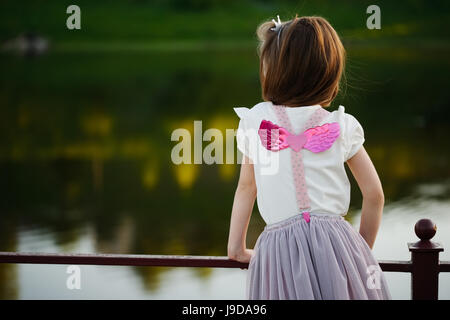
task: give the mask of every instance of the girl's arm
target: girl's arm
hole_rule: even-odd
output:
[[[247,230],[256,197],[256,186],[253,165],[248,157],[244,157],[244,161],[241,165],[240,176],[234,199],[232,210],[228,243],[228,257],[231,259],[247,263],[253,254],[253,250],[249,249],[246,249],[246,238]]]
[[[347,161],[349,167],[358,184],[363,196],[362,212],[359,232],[366,241],[370,248],[373,248],[374,244],[381,220],[384,203],[384,196],[381,183],[375,168],[371,160],[364,147],[362,146],[358,152],[353,157]]]

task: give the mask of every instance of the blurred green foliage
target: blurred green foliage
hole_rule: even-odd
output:
[[[151,1],[125,0],[100,0],[94,1],[82,0],[74,1],[70,0],[50,1],[29,0],[25,1],[3,0],[0,4],[0,41],[16,36],[19,32],[32,31],[47,36],[56,43],[78,41],[122,41],[193,40],[230,40],[243,39],[250,40],[254,38],[257,24],[276,17],[278,13],[282,20],[289,20],[297,13],[301,15],[321,15],[328,19],[343,37],[355,40],[428,37],[433,38],[446,38],[450,35],[447,23],[450,17],[450,2],[445,0],[435,0],[431,1],[419,0],[389,1],[350,0],[334,1],[329,0],[297,1],[229,0],[225,1],[213,0],[155,0]],[[374,32],[366,28],[366,8],[372,4],[380,5],[381,11],[383,32]],[[66,9],[71,4],[77,4],[82,10],[82,29],[78,31],[68,31],[65,24],[67,16]]]

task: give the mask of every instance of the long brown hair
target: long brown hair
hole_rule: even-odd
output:
[[[258,26],[257,35],[260,41],[258,51],[260,58],[260,77],[263,100],[270,101],[276,105],[282,105],[290,107],[303,106],[319,104],[323,106],[329,106],[331,102],[336,96],[339,90],[339,84],[343,73],[345,62],[345,50],[335,30],[324,18],[312,16],[299,18],[296,14],[294,19],[283,23],[280,29],[276,31],[272,30],[276,25],[271,21],[265,22]]]

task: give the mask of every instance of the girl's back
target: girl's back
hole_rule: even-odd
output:
[[[278,222],[298,213],[298,208],[295,193],[294,176],[290,152],[281,152],[275,153],[266,149],[260,141],[260,137],[256,134],[262,121],[266,120],[275,123],[279,122],[273,109],[274,105],[270,102],[261,102],[250,109],[244,108],[235,108],[236,112],[241,119],[237,135],[237,142],[239,150],[249,158],[253,160],[257,190],[258,209],[267,224]],[[332,147],[325,151],[317,153],[302,149],[302,154],[306,187],[310,201],[310,211],[315,213],[346,215],[349,207],[350,195],[350,184],[343,164],[356,153],[364,142],[364,133],[362,127],[356,119],[345,111],[344,106],[339,106],[338,111],[328,112],[318,124],[333,123],[339,123],[340,133]],[[318,105],[293,108],[285,108],[295,134],[300,134],[308,119],[322,107]]]

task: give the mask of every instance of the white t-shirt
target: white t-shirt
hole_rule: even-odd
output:
[[[261,216],[267,224],[275,223],[300,213],[295,195],[295,188],[292,170],[290,152],[294,152],[289,148],[276,152],[267,150],[262,144],[257,133],[262,120],[267,120],[280,125],[274,111],[271,101],[256,104],[253,108],[234,108],[240,119],[239,127],[236,135],[238,149],[254,162],[255,177],[257,189],[257,203]],[[356,153],[364,142],[364,132],[359,122],[352,115],[345,113],[344,106],[339,106],[338,110],[331,112],[320,121],[319,125],[331,122],[338,122],[340,126],[340,135],[329,149],[323,152],[315,153],[305,149],[300,150],[303,160],[307,190],[310,201],[310,212],[316,214],[346,215],[349,207],[350,197],[350,184],[343,164]],[[321,106],[286,107],[286,111],[295,134],[299,134],[309,117]]]

